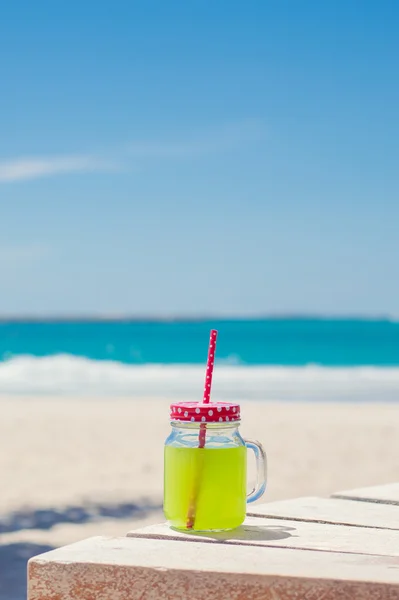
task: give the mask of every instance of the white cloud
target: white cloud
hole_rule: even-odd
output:
[[[43,157],[19,158],[12,160],[0,162],[0,182],[13,182],[21,180],[31,179],[65,173],[82,172],[87,172],[101,170],[108,170],[114,167],[108,163],[93,156],[86,156]]]
[[[152,141],[132,142],[128,147],[129,153],[137,158],[149,158],[168,159],[189,157],[207,154],[221,153],[239,149],[264,137],[265,130],[263,121],[256,119],[248,119],[239,122],[227,124],[223,126],[215,128],[206,128],[195,134],[180,140]]]
[[[265,133],[264,124],[261,120],[253,119],[249,119],[212,128],[204,128],[183,138],[177,138],[173,140],[135,141],[120,149],[117,153],[119,159],[124,163],[129,160],[151,159],[155,160],[189,158],[238,150],[263,138]],[[120,170],[120,165],[93,155],[71,155],[67,156],[21,157],[10,160],[0,161],[0,183],[8,183],[70,173]]]

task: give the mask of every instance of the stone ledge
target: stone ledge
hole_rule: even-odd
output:
[[[288,598],[299,600],[368,600],[391,600],[399,596],[399,558],[331,552],[304,551],[276,548],[211,544],[178,541],[125,538],[100,538],[96,537],[33,558],[29,563],[29,600],[181,600],[282,600]]]
[[[249,508],[248,516],[280,518],[313,522],[390,529],[399,529],[399,508],[392,505],[368,502],[356,502],[349,499],[309,497],[300,498],[255,505]]]
[[[233,531],[217,533],[213,532],[188,532],[172,530],[167,524],[160,524],[128,532],[127,536],[137,538],[170,539],[178,540],[217,543],[227,545],[285,548],[304,550],[335,552],[349,552],[359,554],[371,554],[385,556],[399,556],[399,530],[390,530],[355,527],[340,525],[323,524],[305,521],[296,521],[273,519],[265,517],[247,517],[243,525]]]
[[[333,493],[332,498],[347,499],[368,502],[386,504],[399,505],[399,483],[393,483],[384,485],[363,488]]]

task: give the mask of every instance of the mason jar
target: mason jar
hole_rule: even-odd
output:
[[[201,531],[220,531],[234,529],[242,524],[246,515],[246,504],[255,501],[263,495],[266,487],[266,471],[267,465],[265,452],[260,442],[243,439],[239,431],[240,421],[240,404],[221,402],[213,403],[181,402],[172,404],[170,416],[172,430],[165,443],[164,466],[164,513],[171,526],[178,529]],[[257,480],[254,489],[247,495],[247,449],[254,451],[257,470]]]

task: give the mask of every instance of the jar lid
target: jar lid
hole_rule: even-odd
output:
[[[180,402],[171,404],[170,409],[170,415],[171,421],[192,422],[204,422],[208,423],[240,421],[240,405],[236,403],[216,402],[205,403],[195,402]]]

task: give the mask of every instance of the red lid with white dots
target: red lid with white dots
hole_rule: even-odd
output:
[[[218,402],[212,403],[186,402],[172,403],[170,409],[170,415],[171,421],[184,422],[195,422],[199,423],[203,422],[208,423],[240,421],[240,405],[236,403]]]

